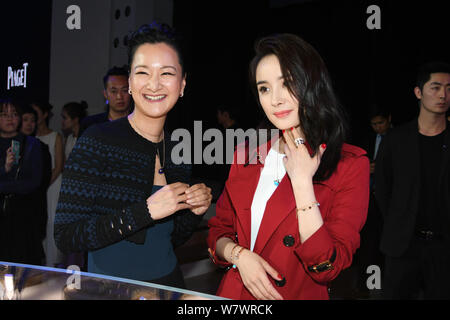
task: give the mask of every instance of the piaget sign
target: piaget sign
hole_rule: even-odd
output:
[[[17,69],[13,69],[13,67],[9,66],[8,65],[7,72],[7,90],[9,90],[14,87],[22,87],[26,88],[27,86],[27,72],[28,64],[27,62],[22,64],[22,67]]]

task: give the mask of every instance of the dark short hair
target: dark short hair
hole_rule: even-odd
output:
[[[36,110],[31,107],[31,105],[27,104],[25,104],[21,106],[21,115],[23,116],[25,114],[32,114],[35,116],[36,120],[38,116]]]
[[[388,119],[391,114],[391,112],[388,108],[384,107],[381,107],[379,104],[373,103],[369,105],[369,110],[368,117],[369,121],[373,119],[375,117],[380,116],[386,119]]]
[[[12,99],[8,97],[6,98],[0,98],[0,112],[3,112],[4,107],[9,104],[10,104],[14,105],[14,103]]]
[[[120,67],[115,66],[108,70],[103,79],[104,88],[106,89],[107,87],[107,83],[109,79],[110,76],[125,76],[127,79],[128,75],[128,66],[124,65],[126,66]]]
[[[424,64],[419,67],[418,70],[416,80],[416,85],[422,92],[424,84],[429,81],[431,77],[431,74],[436,73],[446,73],[450,74],[450,64],[440,61],[432,61]]]
[[[44,113],[46,112],[49,113],[49,117],[50,117],[51,111],[53,108],[53,107],[48,101],[40,99],[35,99],[31,101],[31,104],[36,106],[37,107]]]
[[[175,30],[168,25],[163,23],[153,22],[151,24],[147,24],[143,25],[137,30],[131,33],[128,37],[128,68],[131,68],[132,62],[134,58],[135,53],[140,46],[147,43],[152,44],[164,43],[168,45],[174,49],[177,53],[178,57],[182,70],[182,75],[185,76],[185,69],[181,46],[179,42],[179,34],[176,33]]]
[[[17,99],[7,97],[9,98],[4,98],[0,99],[0,112],[3,112],[4,108],[8,105],[11,105],[17,113],[19,116],[19,124],[17,129],[18,131],[20,127],[22,122],[22,113],[24,104],[20,101]]]
[[[326,142],[327,148],[322,157],[320,165],[314,177],[316,181],[327,180],[335,170],[340,159],[342,146],[346,137],[347,129],[347,115],[341,107],[332,87],[332,82],[327,69],[320,55],[311,45],[296,35],[290,34],[277,34],[257,40],[255,44],[256,55],[250,63],[250,80],[252,90],[259,104],[259,98],[256,83],[256,70],[259,63],[263,58],[269,55],[274,55],[278,58],[286,86],[290,92],[299,102],[299,111],[300,125],[307,141],[314,153],[318,152],[321,144]]]
[[[86,117],[87,113],[88,104],[84,101],[80,101],[82,102],[70,102],[64,105],[63,108],[71,119],[78,118],[80,123],[82,119]]]
[[[227,104],[220,104],[216,109],[221,112],[227,112],[232,119],[236,119],[238,115],[238,110],[237,108]]]

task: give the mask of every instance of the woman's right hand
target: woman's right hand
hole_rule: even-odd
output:
[[[5,168],[5,172],[7,173],[11,170],[14,163],[15,159],[14,153],[12,151],[12,147],[11,147],[7,149],[6,154]]]
[[[147,206],[151,216],[153,220],[159,220],[171,215],[176,212],[180,210],[191,208],[191,206],[185,202],[187,199],[185,192],[189,187],[189,185],[181,182],[177,182],[175,183],[166,185],[162,188],[150,196],[147,200]]]
[[[277,280],[281,280],[282,278],[278,272],[273,268],[261,257],[257,254],[245,248],[240,254],[238,259],[234,263],[238,269],[245,286],[256,299],[261,300],[283,300],[283,297],[278,292],[269,280],[268,275]]]

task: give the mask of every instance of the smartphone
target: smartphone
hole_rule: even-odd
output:
[[[11,147],[12,147],[12,151],[14,154],[15,159],[14,164],[17,165],[19,164],[20,150],[20,142],[16,140],[12,140]]]

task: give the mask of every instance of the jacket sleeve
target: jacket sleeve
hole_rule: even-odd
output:
[[[341,271],[351,265],[353,255],[360,244],[360,238],[359,233],[366,221],[369,199],[369,162],[366,156],[355,157],[353,161],[348,161],[347,165],[340,171],[341,178],[334,197],[330,213],[325,217],[323,225],[309,238],[304,243],[299,243],[295,249],[296,254],[302,262],[307,273],[315,280],[320,283],[327,283],[337,277]],[[309,269],[327,261],[330,261],[332,267],[326,270],[317,272]],[[333,256],[335,261],[331,261]]]
[[[192,235],[195,231],[202,219],[203,219],[204,215],[196,215],[189,210],[185,209],[178,212],[174,214],[174,230],[172,234],[172,243],[174,248],[178,247],[185,243]],[[170,170],[180,177],[184,177],[179,181],[191,184],[191,180],[192,166],[190,165],[177,165],[179,166],[170,167]]]
[[[189,240],[203,218],[203,215],[196,215],[187,209],[176,213],[174,217],[174,229],[172,237],[172,242],[174,249],[184,244],[188,240]]]
[[[103,172],[108,161],[107,156],[108,152],[100,139],[91,134],[95,127],[89,129],[78,139],[64,168],[61,189],[54,224],[54,234],[57,247],[63,252],[74,252],[95,250],[125,239],[143,228],[154,223],[148,211],[147,205],[145,200],[117,209],[117,214],[99,214],[96,210],[95,198],[106,195],[100,195],[100,185],[106,183],[103,176]]]
[[[223,191],[216,203],[216,215],[208,221],[209,231],[207,241],[211,260],[219,266],[223,267],[230,266],[231,264],[219,258],[216,253],[216,245],[218,240],[223,237],[228,237],[234,241],[236,240],[235,219],[236,215],[228,193],[229,184],[228,180]],[[229,178],[233,175],[236,169],[234,164],[232,164],[230,170]]]

